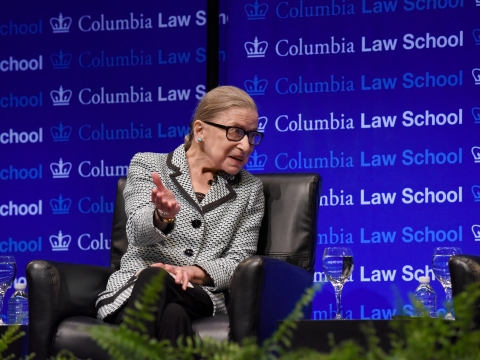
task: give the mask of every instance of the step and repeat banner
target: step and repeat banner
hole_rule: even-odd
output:
[[[403,311],[410,312],[407,294],[416,288],[418,275],[432,275],[431,259],[435,246],[458,246],[466,253],[476,253],[480,234],[480,20],[480,2],[475,0],[331,0],[247,1],[222,1],[220,64],[222,84],[237,85],[251,94],[259,105],[260,125],[266,137],[253,154],[247,168],[250,172],[320,172],[324,181],[318,222],[316,282],[325,282],[320,259],[325,246],[351,246],[354,252],[355,269],[344,290],[343,313],[348,318],[381,319],[397,313],[396,296],[406,302]],[[52,1],[47,4],[25,0],[0,2],[0,227],[0,255],[14,255],[18,264],[17,281],[25,281],[24,268],[31,259],[44,259],[108,266],[115,187],[119,177],[126,175],[130,159],[138,151],[168,152],[183,142],[194,107],[205,91],[206,31],[206,1],[120,3],[87,1],[70,3]],[[313,319],[331,318],[335,308],[333,290],[328,283],[314,301]],[[441,306],[445,295],[437,280],[433,282]]]
[[[326,282],[322,267],[322,252],[327,246],[347,246],[353,249],[355,268],[343,291],[343,316],[355,319],[386,319],[399,312],[412,313],[408,294],[416,289],[419,276],[427,275],[434,279],[431,262],[434,248],[442,246],[460,247],[464,253],[479,253],[480,240],[480,0],[291,0],[283,1],[229,1],[226,11],[229,17],[228,31],[223,40],[229,57],[221,77],[222,83],[239,86],[253,96],[259,106],[260,124],[265,133],[264,141],[254,152],[247,166],[251,172],[318,172],[324,180],[319,212],[315,282]],[[334,315],[336,306],[332,285],[326,284],[314,302],[312,319],[327,319]],[[435,279],[433,285],[438,297],[439,312],[444,313],[445,292]],[[397,306],[397,300],[403,300],[404,306]]]
[[[130,159],[138,151],[169,152],[182,143],[196,104],[205,92],[206,56],[206,1],[161,2],[157,1],[126,2],[100,1],[65,2],[57,1],[42,2],[24,0],[0,2],[0,255],[14,255],[17,263],[17,281],[25,281],[24,268],[31,259],[43,259],[109,266],[112,218],[117,179],[126,175]]]

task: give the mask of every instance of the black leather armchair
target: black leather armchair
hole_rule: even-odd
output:
[[[467,286],[473,283],[478,283],[480,286],[480,256],[468,255],[458,255],[452,257],[449,261],[449,266],[452,284],[452,291],[455,307],[455,297],[459,294],[464,291]],[[472,324],[475,328],[480,329],[480,300],[478,300],[475,306],[473,314]]]
[[[198,320],[193,324],[194,330],[200,337],[209,336],[219,340],[228,339],[239,342],[246,337],[256,336],[260,343],[275,331],[277,321],[286,317],[306,288],[312,285],[316,242],[316,224],[322,178],[317,174],[265,174],[258,177],[263,181],[266,205],[265,213],[260,232],[257,254],[240,263],[233,275],[230,294],[229,315],[220,315]],[[121,256],[125,253],[127,246],[123,192],[126,179],[122,178],[118,183],[113,225],[111,249],[111,268],[40,260],[29,262],[26,271],[29,293],[30,328],[29,333],[29,351],[37,353],[37,359],[46,359],[64,349],[71,350],[78,358],[107,359],[107,354],[89,336],[84,326],[106,325],[96,319],[95,303],[97,294],[104,290],[109,275],[119,268]],[[306,309],[307,317],[310,309]]]

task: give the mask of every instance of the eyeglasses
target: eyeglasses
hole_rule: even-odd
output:
[[[202,122],[206,123],[212,126],[226,130],[226,138],[231,141],[239,142],[243,139],[245,135],[247,135],[249,144],[254,145],[254,146],[259,145],[263,138],[264,134],[260,132],[256,131],[246,131],[242,128],[231,126],[225,126],[211,122],[202,120]]]

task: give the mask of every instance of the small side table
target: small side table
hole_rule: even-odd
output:
[[[25,334],[24,336],[16,340],[9,345],[8,349],[3,352],[4,357],[14,353],[16,359],[25,358],[28,354],[28,325],[21,325],[20,328]],[[4,336],[3,335],[11,325],[6,324],[4,325],[0,325],[0,336]]]
[[[366,349],[367,347],[367,341],[366,336],[362,330],[363,325],[371,324],[379,340],[379,347],[386,352],[392,351],[392,345],[390,339],[390,334],[397,334],[401,339],[405,336],[390,327],[393,321],[418,321],[414,318],[400,318],[392,320],[345,320],[341,321],[335,320],[302,320],[296,322],[297,327],[293,332],[292,344],[291,349],[298,349],[303,347],[310,348],[325,353],[329,353],[331,349],[328,336],[331,333],[334,337],[335,344],[348,340],[354,340],[357,344]],[[444,321],[449,324],[454,324],[451,320],[438,319],[438,321]],[[283,322],[279,320],[278,324]]]
[[[366,348],[367,344],[366,337],[361,328],[363,324],[371,323],[373,326],[380,341],[379,346],[385,351],[389,351],[391,347],[389,335],[395,331],[390,326],[392,320],[345,320],[341,321],[335,320],[302,320],[296,322],[297,327],[293,332],[292,344],[291,349],[298,349],[304,347],[310,348],[324,353],[328,353],[332,350],[329,344],[328,334],[333,334],[335,343],[338,344],[343,341],[350,340],[355,340],[361,346]]]

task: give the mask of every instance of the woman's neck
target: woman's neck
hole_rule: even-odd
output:
[[[217,171],[213,167],[209,166],[208,161],[205,155],[197,149],[191,148],[186,152],[186,156],[193,187],[195,192],[207,193],[210,187],[213,183],[215,179]]]

